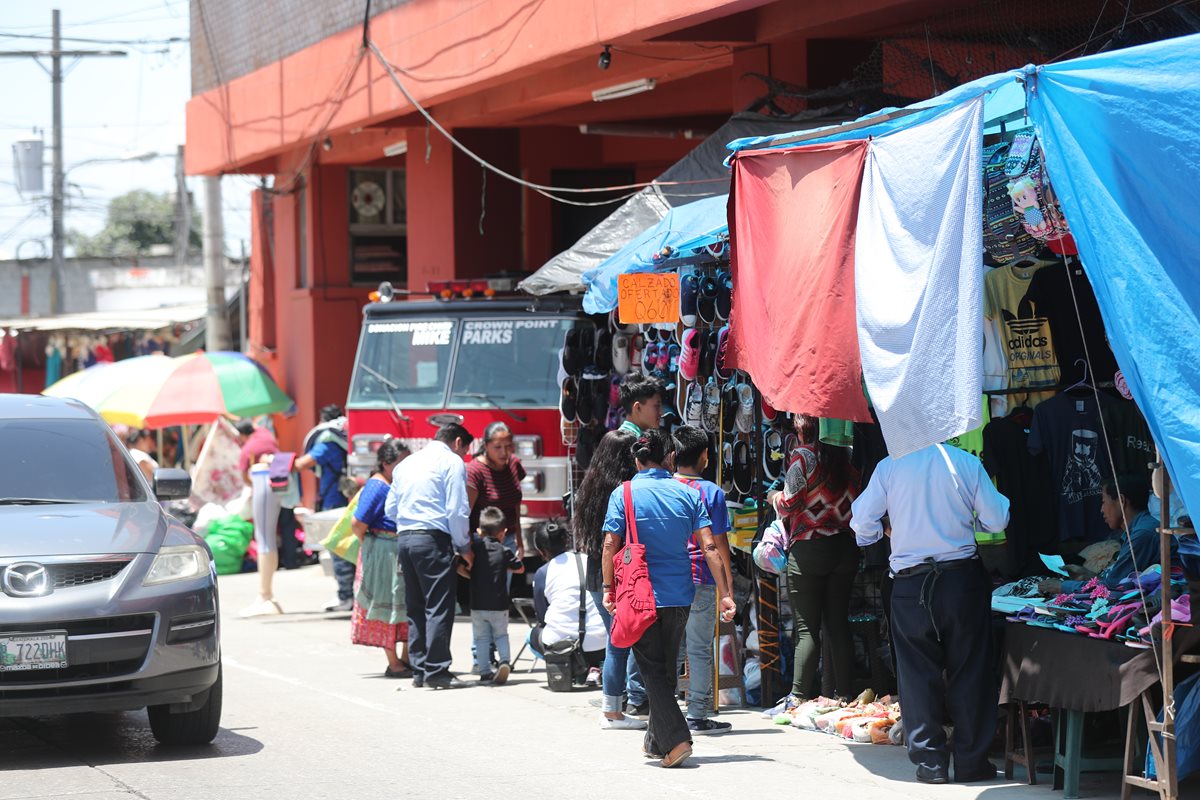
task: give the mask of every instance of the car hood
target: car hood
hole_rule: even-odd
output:
[[[0,557],[157,552],[164,538],[166,515],[158,504],[150,502],[132,503],[24,506],[0,507]]]

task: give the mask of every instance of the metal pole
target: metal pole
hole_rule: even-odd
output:
[[[1172,490],[1172,482],[1164,460],[1160,458],[1160,468],[1162,472],[1162,492],[1160,500],[1160,562],[1162,573],[1161,593],[1162,597],[1162,682],[1163,686],[1162,763],[1158,777],[1161,800],[1174,800],[1178,797],[1176,755],[1174,688],[1174,654],[1172,618],[1171,567],[1171,544],[1174,533],[1170,513],[1170,497]]]
[[[62,91],[63,80],[61,46],[60,11],[56,8],[52,13],[52,48],[51,61],[53,146],[52,152],[52,258],[50,280],[50,314],[60,314],[63,309],[61,284],[64,255],[64,232],[63,228],[64,206],[64,181]]]
[[[248,279],[247,272],[248,266],[245,240],[241,240],[241,257],[239,271],[239,330],[240,352],[247,353],[248,323],[247,301],[248,287]]]
[[[184,168],[184,145],[178,145],[176,156],[176,194],[175,217],[175,238],[174,249],[175,263],[177,267],[183,267],[187,265],[190,240],[191,216],[191,210]]]
[[[206,349],[210,352],[229,349],[228,323],[225,314],[225,288],[224,277],[225,267],[223,222],[222,217],[221,180],[220,176],[205,176],[203,180],[205,189],[205,204],[203,222],[203,252],[206,282],[207,302],[206,333]]]

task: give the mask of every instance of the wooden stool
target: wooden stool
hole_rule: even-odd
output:
[[[1027,784],[1036,785],[1036,769],[1031,741],[1027,708],[1023,701],[1017,701],[1006,704],[1006,723],[1004,772],[1006,780],[1013,780],[1014,764],[1023,765],[1027,772]],[[1021,730],[1022,748],[1019,752],[1014,749],[1017,725]]]
[[[736,626],[733,622],[721,622],[718,617],[716,644],[716,655],[714,661],[714,685],[716,689],[714,693],[714,710],[719,710],[720,702],[720,689],[737,689],[739,693],[739,708],[747,708],[746,689],[744,679],[744,668],[742,650],[742,643],[739,639]],[[721,639],[725,635],[729,635],[732,639],[731,647],[734,665],[734,674],[728,675],[720,675]]]

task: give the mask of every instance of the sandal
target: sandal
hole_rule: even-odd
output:
[[[694,753],[690,744],[673,758],[669,754],[661,759],[661,766],[665,768],[673,768],[679,766]]]

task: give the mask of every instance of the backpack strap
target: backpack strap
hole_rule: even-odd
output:
[[[626,524],[626,535],[627,543],[632,544],[638,544],[637,530],[636,525],[636,517],[633,503],[631,481],[623,481],[624,499],[624,505]]]
[[[579,553],[577,551],[574,555],[578,572],[580,592],[579,619],[579,636],[578,641],[580,650],[583,650],[586,631],[586,591],[585,587],[586,583],[583,561]]]

